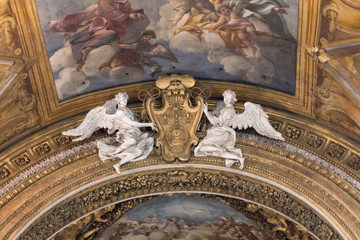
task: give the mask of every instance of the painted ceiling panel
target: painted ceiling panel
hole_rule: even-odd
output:
[[[0,130],[6,132],[0,142],[2,149],[28,134],[57,121],[89,110],[104,103],[120,91],[127,92],[132,103],[139,103],[138,94],[140,90],[154,88],[154,80],[162,75],[177,74],[189,74],[195,77],[198,85],[209,87],[212,91],[211,99],[220,99],[223,91],[230,88],[237,93],[239,101],[251,101],[319,120],[355,139],[359,139],[359,89],[357,80],[359,68],[358,44],[360,34],[357,22],[359,14],[358,1],[332,0],[323,1],[257,0],[225,0],[221,1],[205,0],[154,0],[143,2],[138,0],[118,1],[102,0],[66,1],[34,0],[28,1],[0,0],[0,58],[2,63],[1,98],[2,119],[10,119],[19,113],[26,113],[15,124],[11,122],[1,125]],[[106,14],[106,6],[115,9],[119,17],[116,21]]]
[[[296,55],[299,5],[297,1],[259,0],[254,1],[240,0],[182,0],[178,1],[166,0],[138,1],[140,0],[118,1],[113,0],[71,1],[36,0],[37,8],[58,96],[61,101],[83,94],[111,87],[152,80],[164,74],[190,74],[197,78],[255,85],[295,95],[296,85]]]

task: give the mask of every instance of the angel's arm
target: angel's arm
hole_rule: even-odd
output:
[[[132,120],[127,116],[123,113],[120,113],[121,116],[121,120],[127,124],[131,126],[139,128],[144,127],[150,127],[154,130],[156,129],[155,124],[153,122],[147,123],[142,123]]]
[[[218,118],[213,115],[212,114],[208,112],[208,105],[205,103],[202,104],[203,110],[203,111],[209,121],[212,125],[218,125],[219,123],[219,122]]]
[[[226,22],[225,18],[222,16],[220,16],[220,17],[216,23],[214,23],[210,24],[209,29],[210,32],[213,31],[219,27],[225,24]]]

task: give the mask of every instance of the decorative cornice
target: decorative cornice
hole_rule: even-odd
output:
[[[352,225],[360,229],[360,221],[350,210],[355,202],[360,204],[360,194],[359,173],[357,169],[356,160],[359,155],[354,143],[346,139],[337,138],[334,133],[307,120],[271,110],[269,114],[274,128],[282,133],[287,141],[281,142],[256,135],[250,131],[240,132],[237,141],[237,147],[241,148],[248,164],[243,171],[267,178],[297,192],[323,210],[329,218],[336,222],[352,239],[356,239],[357,233],[351,233]],[[60,135],[61,131],[77,125],[81,120],[81,116],[77,116],[77,122],[72,119],[54,125],[36,134],[33,138],[32,144],[28,145],[26,139],[4,153],[0,162],[5,177],[2,183],[2,197],[0,201],[0,212],[4,212],[7,218],[0,221],[0,233],[11,237],[40,212],[63,196],[75,191],[78,187],[92,181],[104,181],[114,173],[110,166],[114,159],[107,163],[103,163],[98,159],[95,140],[106,137],[105,132],[97,132],[90,139],[80,142],[72,142],[71,138]],[[140,172],[144,169],[176,168],[178,163],[166,164],[162,159],[157,148],[146,160],[126,164],[122,169],[125,173]],[[204,158],[192,158],[183,164],[180,169],[185,169],[194,165],[205,168],[224,167],[224,160],[210,157]],[[16,209],[10,209],[13,201],[19,201],[23,203]],[[36,192],[25,199],[23,197],[36,187]],[[318,178],[316,183],[312,181],[311,174]],[[49,184],[46,179],[59,179]],[[338,191],[335,195],[332,191],[335,187]],[[136,192],[127,197],[137,196]],[[342,199],[338,198],[336,194],[340,194]],[[38,149],[48,149],[42,152]],[[234,165],[235,170],[240,166]],[[199,132],[198,136],[205,135]],[[12,224],[15,218],[17,223]],[[90,164],[82,166],[85,162]],[[217,189],[213,188],[215,194]]]
[[[271,186],[267,186],[246,177],[225,172],[195,169],[179,170],[170,170],[142,173],[135,176],[126,176],[120,177],[99,185],[86,192],[82,192],[64,201],[49,211],[31,226],[19,239],[44,239],[49,237],[58,230],[80,217],[86,212],[91,212],[101,206],[104,206],[130,198],[143,195],[152,195],[160,192],[195,191],[201,191],[214,193],[216,195],[225,195],[237,197],[251,201],[258,202],[287,216],[294,216],[297,222],[306,227],[311,232],[321,239],[325,239],[326,235],[330,239],[340,239],[337,233],[320,217],[307,206],[295,199],[286,192],[275,188]],[[4,239],[7,239],[7,234]]]

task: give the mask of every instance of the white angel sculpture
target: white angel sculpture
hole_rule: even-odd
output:
[[[208,108],[206,103],[202,105],[205,114],[212,126],[207,132],[206,136],[194,150],[195,157],[214,156],[224,158],[226,167],[231,167],[236,162],[240,162],[240,170],[244,169],[244,162],[245,160],[240,149],[235,148],[236,134],[235,129],[246,129],[249,127],[253,127],[258,133],[274,139],[284,140],[281,134],[274,129],[269,122],[267,114],[265,113],[260,105],[249,102],[244,103],[245,108],[244,112],[240,114],[237,114],[233,106],[237,100],[234,91],[228,90],[223,93],[224,101],[218,103],[216,108],[212,114],[208,112]]]
[[[97,130],[102,128],[106,129],[110,135],[116,131],[116,141],[121,144],[117,146],[109,145],[101,140],[96,143],[99,150],[99,156],[103,162],[108,159],[117,157],[121,159],[114,167],[117,173],[120,173],[120,166],[130,161],[134,161],[144,159],[149,155],[153,148],[154,141],[152,137],[148,137],[148,133],[141,132],[139,128],[144,127],[150,127],[155,130],[155,123],[141,123],[137,121],[132,110],[126,107],[128,99],[128,95],[124,92],[121,92],[116,95],[114,99],[108,101],[102,106],[97,107],[89,111],[81,125],[74,129],[63,132],[62,135],[80,136],[72,141],[82,140],[89,137]]]

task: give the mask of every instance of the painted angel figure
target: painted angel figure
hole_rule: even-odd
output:
[[[145,159],[153,149],[154,139],[148,136],[149,133],[141,132],[139,128],[144,127],[150,127],[155,130],[155,123],[142,123],[138,122],[132,110],[126,107],[128,99],[128,95],[125,92],[121,92],[115,95],[115,99],[108,101],[102,106],[97,107],[89,111],[84,120],[77,128],[63,132],[62,135],[76,136],[80,136],[72,141],[79,141],[89,137],[98,129],[106,129],[110,135],[116,131],[116,140],[120,145],[110,145],[101,140],[96,143],[99,150],[99,156],[102,161],[117,157],[121,159],[114,167],[117,173],[120,173],[120,166],[128,162]]]
[[[203,110],[205,114],[212,126],[207,132],[206,136],[195,149],[194,152],[195,157],[214,156],[224,158],[226,167],[231,167],[236,162],[240,162],[240,170],[244,169],[244,164],[245,160],[242,153],[241,149],[235,148],[236,137],[236,133],[234,129],[247,129],[248,127],[252,127],[260,134],[275,139],[284,140],[281,134],[274,129],[269,122],[267,114],[264,112],[260,105],[249,102],[244,103],[245,108],[244,112],[240,114],[237,114],[233,105],[237,101],[235,93],[231,90],[228,90],[223,93],[224,101],[218,103],[216,109],[211,113],[208,112],[207,104],[203,104]]]
[[[177,63],[178,61],[175,55],[167,48],[163,45],[159,43],[152,44],[150,41],[152,39],[156,39],[156,33],[152,30],[145,30],[142,34],[139,41],[131,44],[123,43],[119,43],[113,42],[112,44],[121,48],[121,50],[115,54],[109,61],[100,65],[98,69],[100,70],[106,67],[114,68],[122,66],[128,66],[137,67],[142,70],[144,65],[150,67],[150,75],[154,78],[162,74],[162,66],[151,58],[161,58],[169,60],[173,62]]]

